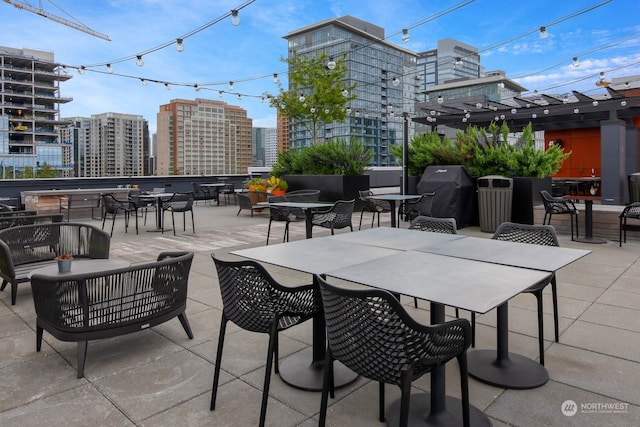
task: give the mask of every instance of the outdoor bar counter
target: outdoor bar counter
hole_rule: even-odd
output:
[[[21,192],[21,202],[25,207],[26,210],[33,210],[40,214],[51,214],[60,212],[60,199],[67,198],[71,196],[76,197],[86,196],[87,199],[98,198],[101,193],[110,193],[114,194],[116,198],[126,200],[129,194],[130,188],[100,188],[82,189],[77,189],[25,191]],[[79,210],[73,214],[84,214],[92,209],[88,208],[81,211]]]

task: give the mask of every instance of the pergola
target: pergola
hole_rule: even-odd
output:
[[[434,127],[442,125],[457,129],[463,129],[470,125],[486,128],[492,122],[506,122],[510,130],[516,132],[531,123],[534,130],[550,130],[600,127],[602,121],[619,119],[627,121],[632,118],[640,116],[640,95],[628,96],[607,86],[608,98],[593,98],[577,91],[572,91],[574,98],[560,99],[556,97],[543,94],[529,98],[514,97],[510,104],[493,101],[485,101],[470,102],[465,99],[445,99],[441,102],[436,100],[416,104],[417,117],[413,118],[413,121]]]
[[[608,95],[596,98],[591,97],[577,91],[572,91],[573,97],[559,98],[543,94],[529,98],[513,97],[508,101],[498,102],[485,99],[438,99],[416,104],[417,117],[412,120],[435,128],[442,125],[455,129],[464,129],[469,126],[488,127],[491,122],[506,123],[512,132],[519,132],[531,122],[533,130],[559,130],[585,128],[600,128],[601,148],[601,184],[602,204],[623,205],[627,199],[627,178],[629,174],[640,171],[640,129],[633,124],[633,119],[640,117],[640,93],[637,89],[625,91],[620,91],[606,86]]]

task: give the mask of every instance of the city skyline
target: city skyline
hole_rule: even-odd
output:
[[[3,46],[52,51],[57,62],[73,67],[86,66],[88,71],[81,75],[72,67],[67,70],[74,77],[61,85],[61,95],[75,100],[61,107],[61,117],[82,116],[112,112],[141,115],[149,121],[150,132],[156,132],[156,116],[159,106],[175,99],[205,98],[222,101],[246,109],[255,127],[276,127],[276,111],[260,100],[264,92],[277,93],[272,75],[276,72],[286,88],[286,65],[279,60],[287,55],[287,42],[283,39],[289,32],[328,19],[350,15],[384,28],[387,41],[417,52],[435,48],[439,39],[452,38],[477,47],[485,70],[504,70],[509,77],[528,89],[549,93],[565,93],[575,89],[594,95],[603,90],[595,85],[598,73],[605,72],[606,79],[640,74],[640,3],[630,0],[557,3],[545,0],[530,6],[500,0],[450,1],[425,4],[419,1],[369,2],[365,9],[356,1],[281,1],[274,4],[256,0],[240,10],[240,26],[232,26],[229,17],[185,39],[183,52],[178,52],[174,44],[143,56],[144,66],[136,66],[135,60],[117,61],[171,41],[222,16],[241,5],[241,1],[221,1],[213,5],[195,1],[188,8],[174,0],[129,2],[115,0],[101,3],[60,0],[55,3],[43,2],[44,10],[70,20],[75,19],[94,30],[111,36],[109,42],[3,3],[0,12],[3,22],[0,34]],[[542,40],[535,29],[546,24],[549,36]],[[403,28],[409,28],[410,41],[401,40]],[[103,64],[110,63],[114,62],[112,75]],[[581,65],[573,68],[572,59],[576,55]],[[235,81],[233,90],[229,89],[228,81]],[[194,84],[200,85],[200,91],[195,91]]]

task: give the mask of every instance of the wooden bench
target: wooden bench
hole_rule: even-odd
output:
[[[0,277],[3,281],[0,290],[3,291],[9,282],[11,286],[11,303],[15,306],[18,284],[29,281],[28,274],[35,269],[55,263],[54,257],[63,253],[71,254],[75,258],[91,258],[95,259],[108,258],[110,247],[110,239],[109,234],[96,227],[86,224],[66,223],[58,222],[16,226],[0,230]]]
[[[193,256],[193,252],[166,252],[159,255],[156,261],[108,271],[80,274],[66,273],[62,276],[34,274],[31,279],[36,316],[36,350],[41,351],[43,329],[59,340],[77,342],[77,378],[83,378],[88,341],[117,336],[143,330],[177,317],[191,340],[193,336],[186,316],[187,284]]]
[[[67,211],[67,222],[69,222],[72,209],[73,210],[82,210],[87,211],[91,208],[91,219],[102,219],[94,217],[94,211],[96,208],[100,208],[100,202],[101,198],[100,194],[71,194],[66,196],[60,197],[59,201],[60,207],[59,206],[60,212]]]

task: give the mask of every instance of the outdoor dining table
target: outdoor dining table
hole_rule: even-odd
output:
[[[292,242],[232,251],[232,254],[262,262],[312,274],[320,274],[332,268],[337,268],[380,258],[398,252],[394,250],[371,246],[367,247],[353,243],[343,242],[322,237],[321,238],[300,240]],[[280,363],[279,372],[283,381],[291,386],[305,390],[318,391],[322,389],[324,361],[326,350],[326,334],[324,318],[321,313],[313,318],[313,332],[311,348],[294,354],[288,357]],[[344,386],[354,381],[358,377],[353,372],[340,364],[336,364],[334,370],[335,384],[337,388]]]
[[[465,238],[467,236],[460,234],[430,233],[408,229],[384,227],[377,227],[350,233],[342,233],[326,237],[328,238],[353,243],[376,246],[399,250],[408,250],[423,247],[427,245],[438,244],[443,242]]]
[[[313,223],[312,224],[313,211],[322,208],[328,208],[333,206],[333,203],[321,202],[271,202],[267,205],[272,206],[290,208],[295,208],[303,210],[305,214],[305,220],[306,238],[309,239],[312,237],[312,233]]]
[[[415,200],[420,198],[420,195],[413,195],[391,194],[378,194],[369,196],[370,199],[381,200],[390,202],[391,220],[391,227],[398,227],[399,225],[396,220],[396,201],[400,201]]]
[[[446,256],[541,271],[552,274],[561,268],[589,254],[591,251],[587,250],[530,244],[473,237],[467,237],[463,239],[445,241],[424,246],[415,250]],[[504,300],[497,308],[497,350],[473,350],[468,353],[469,374],[480,381],[499,387],[518,389],[530,389],[544,385],[548,380],[548,373],[545,367],[532,359],[508,351],[508,301]]]
[[[220,183],[206,183],[200,184],[199,183],[200,187],[205,187],[211,190],[215,190],[215,197],[217,201],[217,205],[220,206],[219,189],[223,187],[227,184],[223,182],[218,182]]]
[[[158,232],[162,231],[162,203],[164,199],[168,199],[172,197],[175,193],[164,192],[159,193],[149,193],[139,195],[140,199],[146,200],[155,199],[156,207],[156,228],[151,230],[146,231],[153,232]]]
[[[601,244],[606,243],[606,239],[597,238],[593,237],[593,202],[601,200],[601,196],[583,195],[566,195],[562,198],[570,200],[583,200],[585,204],[585,218],[584,222],[585,234],[584,238],[576,237],[575,241],[583,243],[590,243]]]

